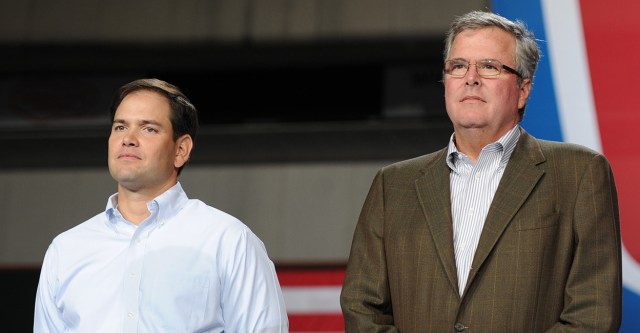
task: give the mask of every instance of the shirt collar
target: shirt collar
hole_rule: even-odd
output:
[[[520,126],[518,124],[495,142],[489,144],[483,148],[483,150],[487,149],[496,150],[502,150],[500,165],[506,165],[515,147],[520,136]],[[450,169],[455,169],[455,162],[464,154],[459,151],[458,150],[455,144],[455,133],[453,133],[450,138],[448,146],[447,157],[447,163]]]
[[[177,184],[147,203],[147,207],[152,214],[152,215],[157,214],[157,220],[165,220],[177,214],[184,206],[188,200],[188,198],[181,186],[180,182],[175,183]],[[118,194],[116,193],[108,197],[105,213],[109,222],[114,223],[123,218],[117,208],[117,202]]]
[[[515,148],[518,141],[520,137],[521,129],[519,125],[517,125],[501,138],[497,141],[502,144],[503,148],[503,153],[502,158],[500,164],[505,166],[509,160],[512,153]]]

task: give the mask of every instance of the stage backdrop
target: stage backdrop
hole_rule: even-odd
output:
[[[526,130],[540,138],[578,143],[604,153],[611,163],[618,188],[622,236],[623,281],[624,285],[623,304],[623,323],[620,333],[640,332],[640,205],[634,201],[640,198],[640,177],[633,172],[640,164],[640,136],[634,132],[640,131],[640,111],[634,101],[640,94],[633,83],[635,79],[640,77],[640,68],[638,56],[640,49],[640,27],[637,14],[640,10],[640,2],[633,0],[593,1],[581,0],[528,0],[524,1],[492,0],[492,11],[509,18],[522,20],[534,31],[542,46],[543,54],[523,123]]]
[[[623,321],[620,333],[640,333],[640,217],[640,205],[634,202],[640,195],[640,177],[633,172],[640,163],[640,134],[640,111],[633,100],[640,95],[633,80],[640,77],[640,64],[637,56],[640,52],[640,27],[637,23],[640,3],[632,0],[593,1],[581,0],[492,0],[492,11],[507,17],[524,21],[540,41],[543,54],[523,123],[527,131],[540,138],[578,143],[604,153],[611,163],[618,188],[622,235],[623,282]],[[344,274],[342,270],[292,271],[285,269],[279,273],[285,294],[293,332],[338,332],[343,330],[338,304],[339,286]]]

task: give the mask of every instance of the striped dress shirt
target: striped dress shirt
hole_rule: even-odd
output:
[[[519,125],[515,127],[497,141],[486,146],[482,150],[475,164],[465,154],[458,151],[455,145],[455,132],[451,137],[448,148],[448,156],[447,163],[450,169],[450,180],[453,226],[453,238],[457,271],[459,294],[463,294],[474,256],[491,203],[506,166],[520,136]]]

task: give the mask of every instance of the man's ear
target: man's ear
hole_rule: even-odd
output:
[[[186,164],[190,157],[191,152],[193,147],[193,139],[189,134],[185,134],[176,140],[176,153],[174,163],[175,168],[181,168]]]
[[[526,104],[531,90],[532,85],[532,81],[529,79],[523,79],[522,83],[520,87],[519,97],[518,104],[518,108],[519,110],[523,108]]]

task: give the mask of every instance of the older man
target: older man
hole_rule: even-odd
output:
[[[375,177],[356,228],[341,298],[347,332],[510,332],[617,332],[621,318],[621,266],[618,203],[613,175],[605,157],[584,147],[535,139],[519,126],[530,91],[540,51],[533,36],[522,24],[487,12],[472,12],[455,19],[447,36],[443,70],[446,108],[454,129],[448,147],[433,153],[383,168]]]

